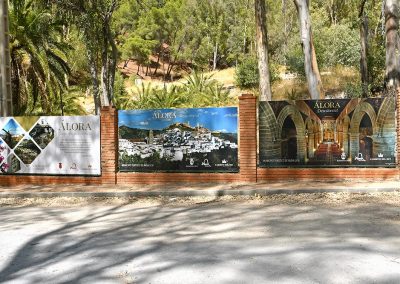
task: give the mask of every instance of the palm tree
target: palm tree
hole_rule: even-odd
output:
[[[152,108],[174,108],[179,107],[184,103],[184,99],[181,93],[180,92],[180,88],[177,86],[173,86],[168,87],[170,88],[164,87],[165,88],[155,90],[152,97],[151,97],[150,101]]]
[[[204,96],[204,105],[207,106],[214,106],[218,107],[230,105],[235,105],[235,103],[228,90],[226,90],[222,84],[215,84],[214,86],[210,87],[208,91]]]
[[[31,0],[11,0],[9,9],[10,17],[10,48],[11,58],[14,110],[14,115],[29,113],[39,106],[44,114],[48,114],[55,113],[54,105],[62,106],[62,104],[55,104],[54,101],[62,101],[61,97],[67,86],[67,76],[70,72],[66,57],[66,51],[70,49],[69,45],[62,40],[62,27],[61,23],[56,21],[46,8],[35,6],[35,2]]]

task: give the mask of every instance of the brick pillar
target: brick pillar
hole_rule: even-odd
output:
[[[112,107],[103,107],[101,111],[101,155],[102,173],[101,184],[116,184],[117,161],[117,155],[118,151],[117,147],[118,135],[118,127],[117,123],[118,119],[117,114],[118,113],[116,109]]]
[[[240,174],[240,180],[243,182],[257,182],[257,99],[253,95],[247,94],[243,94],[239,99],[239,152]]]

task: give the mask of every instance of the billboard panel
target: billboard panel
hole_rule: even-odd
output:
[[[119,171],[133,171],[146,172],[161,171],[184,172],[238,172],[238,142],[237,135],[238,121],[237,107],[227,107],[223,108],[164,109],[118,111],[119,141]]]
[[[98,116],[77,116],[69,117],[43,116],[41,117],[6,117],[0,118],[0,167],[1,173],[16,174],[38,174],[61,175],[101,175],[100,150],[100,120]]]
[[[395,167],[396,132],[395,117],[395,97],[382,98],[315,100],[283,101],[260,102],[259,109],[259,166],[264,167],[285,167],[289,166],[306,167]]]

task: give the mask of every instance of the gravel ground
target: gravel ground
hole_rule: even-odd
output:
[[[204,203],[219,203],[223,204],[228,203],[255,204],[264,204],[268,203],[275,204],[297,204],[327,206],[338,206],[356,204],[379,203],[383,203],[395,205],[400,205],[400,191],[395,191],[391,192],[355,193],[346,192],[303,194],[276,194],[264,196],[257,195],[253,196],[231,196],[215,197],[211,196],[197,197],[163,197],[137,198],[77,198],[73,197],[47,198],[0,198],[0,207],[13,206],[29,206],[52,207],[69,207],[89,205],[99,206],[106,205],[150,206],[185,206],[196,205]]]

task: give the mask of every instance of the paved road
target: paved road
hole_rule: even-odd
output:
[[[37,207],[0,207],[0,283],[215,283],[400,283],[400,205],[387,202],[358,202],[340,205],[323,205],[302,203],[284,204],[280,202],[242,202],[208,202],[193,204],[154,205],[150,204],[123,204]]]

